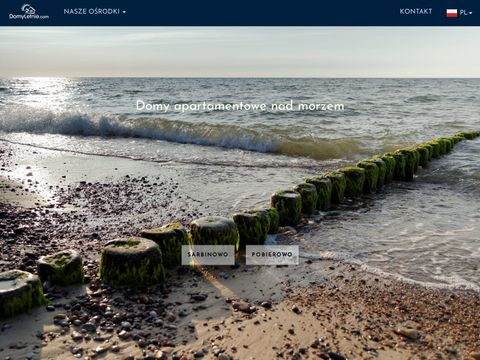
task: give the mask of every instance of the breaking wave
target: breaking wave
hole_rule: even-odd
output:
[[[114,115],[102,116],[90,115],[79,113],[56,113],[30,109],[26,111],[18,111],[0,114],[0,131],[7,132],[22,132],[38,134],[58,134],[76,136],[139,138],[226,148],[279,154],[297,157],[308,157],[318,160],[341,158],[363,153],[360,141],[353,139],[323,139],[312,136],[303,136],[295,137],[288,134],[288,130],[279,131],[274,126],[264,127],[259,131],[253,128],[229,124],[214,124],[201,121],[197,122],[180,121],[161,118],[129,118]]]

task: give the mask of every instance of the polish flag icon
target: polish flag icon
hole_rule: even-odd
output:
[[[449,18],[454,18],[458,17],[458,10],[456,9],[446,9],[446,17]]]

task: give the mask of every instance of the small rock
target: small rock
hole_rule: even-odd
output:
[[[474,360],[480,360],[480,351],[477,351],[470,353],[470,357]]]
[[[166,317],[167,321],[172,322],[174,322],[176,319],[176,315],[170,312],[169,311],[166,315]]]
[[[191,299],[198,302],[206,300],[207,296],[203,294],[193,294],[192,296],[191,294]]]
[[[122,329],[129,330],[131,330],[132,326],[130,322],[126,321],[122,321],[124,322],[121,322],[121,325]]]
[[[82,327],[82,329],[89,333],[94,333],[96,330],[96,325],[92,323],[85,323]]]
[[[263,301],[261,304],[262,307],[266,309],[271,309],[272,307],[272,303],[269,301]]]
[[[420,333],[416,330],[403,327],[399,327],[394,331],[398,334],[408,339],[412,340],[416,340],[420,338]]]
[[[123,340],[128,339],[130,337],[130,333],[125,330],[121,330],[118,334],[118,337]]]
[[[299,314],[301,313],[301,311],[296,304],[294,304],[291,309],[294,313]]]
[[[335,352],[328,352],[328,355],[331,360],[345,360],[347,359],[343,356]]]
[[[159,350],[155,355],[155,359],[158,360],[168,360],[168,353],[167,353],[163,351]]]
[[[83,335],[79,332],[77,331],[73,331],[71,334],[71,336],[74,341],[78,341],[83,339]]]
[[[246,313],[252,313],[256,311],[256,308],[248,303],[243,301],[238,301],[240,302],[234,302],[233,301],[232,306],[234,310]]]
[[[95,349],[95,353],[98,354],[102,354],[108,351],[109,349],[109,347],[107,346],[103,347],[105,346],[99,346]]]

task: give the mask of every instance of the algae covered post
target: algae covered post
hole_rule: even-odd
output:
[[[109,284],[116,287],[140,287],[156,285],[163,281],[165,275],[163,266],[162,255],[160,248],[154,241],[138,237],[129,237],[131,238],[112,240],[106,244],[101,253],[99,268],[99,276]]]

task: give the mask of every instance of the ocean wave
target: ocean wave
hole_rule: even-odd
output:
[[[414,96],[407,99],[408,102],[431,103],[430,102],[440,101],[442,99],[441,96],[437,95],[420,95],[418,96]]]
[[[284,131],[276,131],[274,125],[260,130],[231,124],[214,124],[201,121],[193,122],[174,120],[163,118],[149,118],[145,117],[129,118],[114,115],[102,116],[79,113],[56,113],[31,109],[0,114],[0,131],[9,132],[22,132],[38,134],[58,134],[76,136],[83,136],[139,138],[226,148],[268,153],[272,153],[298,157],[308,157],[318,160],[347,157],[351,155],[362,153],[361,143],[354,139],[323,139],[312,136],[287,136]]]

